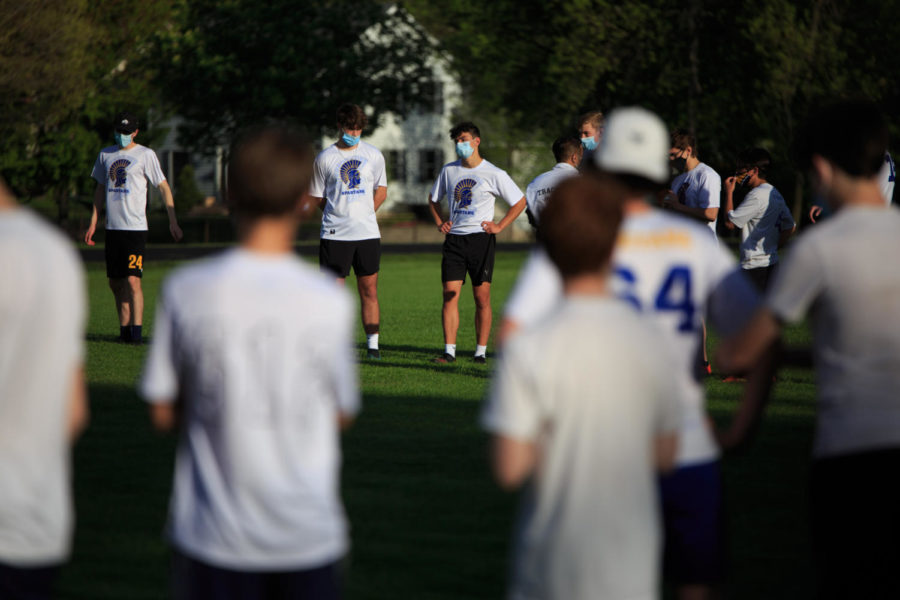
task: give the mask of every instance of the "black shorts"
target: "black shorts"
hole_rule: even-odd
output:
[[[147,239],[147,231],[107,230],[105,234],[105,254],[108,279],[123,279],[129,276],[142,277],[143,258]]]
[[[774,278],[778,268],[778,263],[764,267],[760,267],[749,269],[744,269],[743,272],[754,284],[760,294],[764,294],[767,290],[770,283]]]
[[[0,598],[5,599],[51,600],[54,596],[53,588],[59,572],[59,566],[27,567],[17,567],[0,563]]]
[[[320,268],[332,271],[338,277],[344,278],[348,276],[352,265],[356,277],[373,275],[379,271],[381,250],[379,237],[374,239],[348,241],[324,239],[320,240],[319,260]]]
[[[442,277],[442,282],[455,281],[465,281],[466,272],[471,277],[473,286],[478,286],[485,282],[491,283],[495,257],[496,235],[486,233],[474,233],[466,235],[447,234],[443,244],[441,269]]]
[[[340,596],[338,562],[308,569],[269,572],[263,571],[239,571],[214,566],[176,552],[173,558],[173,598],[208,598],[220,600],[258,600],[298,598],[312,598],[324,600],[338,600]]]
[[[813,460],[810,480],[811,526],[819,592],[818,598],[900,598],[900,502],[900,494],[895,479],[900,467],[900,447],[876,450]]]

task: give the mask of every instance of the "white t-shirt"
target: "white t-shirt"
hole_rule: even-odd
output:
[[[895,164],[889,152],[885,154],[885,161],[878,175],[882,196],[884,197],[886,205],[891,205],[895,186],[896,170]]]
[[[162,172],[156,153],[148,147],[137,145],[127,151],[118,146],[105,147],[97,157],[92,172],[92,177],[100,184],[106,186],[106,230],[146,231],[148,227],[146,216],[147,192],[147,180],[157,188],[166,179]]]
[[[724,335],[735,333],[749,319],[759,302],[757,291],[742,273],[729,253],[701,225],[664,211],[653,209],[647,212],[626,216],[613,256],[614,274],[611,283],[616,296],[639,308],[658,329],[658,343],[667,349],[678,372],[668,387],[683,403],[682,422],[677,463],[679,467],[710,462],[718,457],[719,451],[705,423],[704,388],[697,378],[696,368],[701,340],[701,317],[705,315],[714,328]],[[558,271],[542,250],[533,253],[521,272],[504,310],[504,316],[527,330],[554,312],[562,297],[562,282]]]
[[[335,143],[321,151],[316,157],[310,191],[311,196],[326,199],[320,235],[322,239],[349,241],[381,238],[375,214],[374,195],[377,187],[387,187],[385,163],[382,153],[371,144],[361,141],[353,149],[341,150]]]
[[[236,249],[177,270],[165,282],[156,315],[154,336],[139,391],[149,403],[169,402],[180,396],[185,399],[183,429],[177,454],[168,528],[171,542],[184,553],[217,566],[238,570],[281,570],[309,568],[336,560],[348,550],[347,527],[339,492],[340,459],[338,414],[355,415],[360,403],[356,364],[352,346],[353,304],[346,291],[293,255],[267,256]]]
[[[471,168],[464,167],[459,160],[444,165],[431,190],[431,201],[436,204],[446,197],[448,201],[450,214],[449,219],[453,223],[449,234],[464,235],[483,232],[481,222],[493,221],[495,198],[500,197],[511,206],[519,202],[523,197],[522,192],[506,172],[483,158],[477,167]]]
[[[69,556],[73,522],[70,475],[70,448],[67,429],[73,375],[83,362],[86,302],[83,264],[68,240],[28,209],[0,210],[0,386],[0,562],[21,567],[41,566],[63,562]]]
[[[729,220],[736,226],[741,228],[741,265],[743,269],[752,269],[766,267],[778,263],[778,243],[781,231],[793,229],[795,223],[780,193],[770,183],[764,183],[749,191],[739,206],[728,213]]]
[[[525,194],[527,206],[535,220],[535,223],[539,223],[539,215],[550,195],[559,183],[563,180],[578,174],[577,168],[567,163],[557,163],[552,169],[538,176],[527,186]]]
[[[671,188],[676,194],[679,202],[689,207],[706,209],[707,208],[720,207],[721,183],[721,178],[715,170],[701,162],[693,169],[680,174],[673,180]],[[716,230],[716,221],[706,223],[715,236]]]
[[[552,598],[586,600],[601,598],[654,599],[659,587],[661,532],[653,454],[655,436],[678,431],[680,406],[668,389],[675,367],[667,361],[648,322],[624,304],[611,298],[569,298],[564,299],[555,314],[532,330],[510,340],[499,364],[491,395],[482,413],[482,425],[493,433],[538,444],[540,454],[538,470],[524,491],[516,534],[510,599]]]
[[[892,208],[846,207],[821,224],[806,231],[793,245],[766,297],[766,304],[781,320],[797,323],[809,311],[813,330],[818,402],[816,438],[813,451],[814,457],[826,457],[890,447],[900,448],[900,280],[900,270],[895,263],[900,253],[900,214]]]

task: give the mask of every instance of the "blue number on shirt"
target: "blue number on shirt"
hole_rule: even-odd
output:
[[[678,324],[678,331],[683,332],[694,331],[694,315],[696,308],[692,300],[692,288],[691,271],[687,266],[677,265],[670,269],[655,297],[654,308],[658,311],[675,311],[681,313],[682,317]],[[633,272],[623,267],[616,267],[615,274],[626,283],[629,289],[619,294],[620,298],[631,303],[641,311],[642,306],[639,298],[629,290],[637,283],[637,277]]]

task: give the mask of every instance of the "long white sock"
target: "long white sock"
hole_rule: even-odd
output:
[[[445,344],[445,353],[455,357],[456,351],[456,344]]]
[[[378,349],[379,347],[378,343],[379,337],[378,332],[373,334],[367,334],[367,345],[368,349]]]
[[[485,344],[484,346],[480,345],[476,345],[475,356],[486,356],[486,350],[487,346]]]

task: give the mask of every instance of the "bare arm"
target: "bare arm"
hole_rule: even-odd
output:
[[[502,489],[509,491],[516,489],[532,474],[537,463],[537,445],[532,442],[519,440],[501,435],[497,435],[493,437],[491,463],[495,480]]]
[[[500,222],[496,224],[490,221],[486,221],[482,223],[484,231],[491,234],[495,234],[499,233],[504,229],[524,211],[527,204],[524,195],[517,203],[510,208],[506,215],[502,218]]]
[[[438,203],[432,202],[432,197],[430,194],[427,202],[435,224],[442,233],[447,234],[452,227],[452,221],[444,221],[440,212],[438,205]]]
[[[83,366],[79,365],[73,372],[71,381],[68,408],[67,430],[69,441],[72,442],[77,439],[87,426],[89,419],[89,410]]]
[[[157,403],[149,405],[150,418],[151,422],[156,430],[161,433],[167,433],[175,430],[180,421],[180,401],[173,402]]]
[[[174,206],[174,198],[170,187],[167,181],[163,181],[159,184],[158,188],[163,198],[168,217],[170,234],[176,242],[182,240],[183,233],[178,224]]]
[[[690,217],[703,222],[714,222],[717,220],[719,208],[715,207],[702,208],[698,207],[690,207],[682,204],[671,196],[663,201],[663,206]]]
[[[733,199],[733,194],[736,184],[736,178],[732,176],[726,178],[724,181],[725,197],[725,206],[726,218],[724,219],[724,223],[727,228],[731,230],[736,228],[736,224],[732,223],[728,215],[732,211],[734,210]]]
[[[91,217],[89,226],[85,234],[84,240],[87,245],[94,245],[92,238],[96,230],[99,219],[99,213],[105,201],[105,194],[106,190],[104,184],[98,184],[95,189],[93,201]]]
[[[378,186],[373,195],[374,210],[377,211],[386,199],[387,195],[387,186]]]
[[[356,418],[352,415],[346,414],[342,412],[338,412],[338,424],[339,430],[344,431],[350,427],[354,422]]]
[[[678,443],[678,433],[668,433],[657,435],[654,440],[654,460],[656,469],[660,472],[665,473],[671,471],[674,467],[677,453]]]

